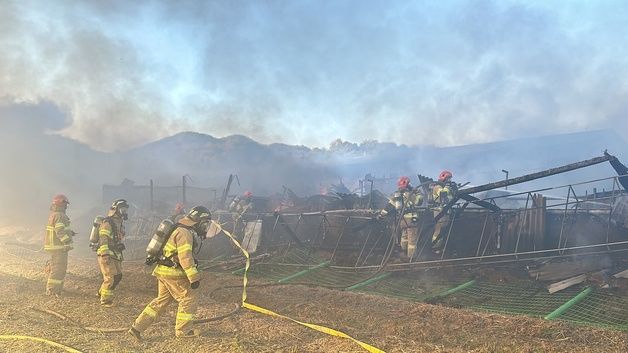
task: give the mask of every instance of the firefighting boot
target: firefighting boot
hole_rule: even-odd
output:
[[[200,335],[200,331],[195,329],[187,332],[187,333],[176,335],[177,338],[194,338],[199,336]]]
[[[141,333],[133,327],[132,327],[126,332],[131,336],[135,339],[135,340],[140,341],[142,340]]]

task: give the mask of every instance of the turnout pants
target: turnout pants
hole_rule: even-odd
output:
[[[63,288],[63,284],[67,269],[68,259],[68,252],[65,250],[54,250],[50,251],[51,257],[49,264],[49,273],[47,281],[46,290],[46,294],[61,294]]]
[[[435,225],[434,231],[432,237],[432,249],[439,251],[443,249],[445,240],[446,233],[449,231],[450,219],[450,214],[445,214]],[[434,218],[441,212],[439,211],[434,211]]]
[[[121,280],[122,276],[122,262],[108,255],[98,256],[98,264],[103,277],[103,281],[99,290],[100,300],[101,304],[110,304],[113,300],[115,288]]]
[[[406,252],[407,257],[411,258],[413,256],[416,249],[418,238],[418,227],[413,225],[409,226],[405,224],[404,225],[405,221],[402,221],[402,224],[400,244],[402,250]]]
[[[191,330],[197,306],[197,300],[196,291],[192,289],[189,280],[185,277],[178,277],[174,278],[166,277],[158,277],[158,296],[150,302],[140,314],[134,322],[133,327],[140,332],[144,331],[162,315],[172,301],[178,301],[178,308],[176,316],[175,335],[178,336],[186,334]]]

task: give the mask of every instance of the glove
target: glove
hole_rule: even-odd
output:
[[[194,289],[200,288],[199,287],[200,285],[200,281],[196,281],[191,283],[191,288]]]
[[[116,247],[118,251],[124,251],[126,248],[124,244],[122,243],[118,243]]]

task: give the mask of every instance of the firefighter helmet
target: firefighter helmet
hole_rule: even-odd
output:
[[[197,223],[204,221],[210,221],[211,219],[211,215],[210,210],[203,206],[196,206],[189,211],[187,215],[188,218]]]
[[[203,206],[196,206],[189,211],[186,217],[196,223],[194,227],[198,235],[202,240],[206,239],[207,234],[209,226],[211,219],[211,215],[210,210]]]
[[[52,204],[55,206],[64,206],[70,203],[67,197],[63,194],[57,194],[59,195],[55,195],[52,200]]]
[[[129,203],[124,199],[118,199],[114,201],[113,202],[110,208],[115,213],[119,214],[122,218],[122,219],[126,220],[128,219],[128,215],[127,211],[129,207]]]
[[[438,180],[442,182],[448,181],[447,180],[452,178],[452,176],[453,176],[451,172],[447,170],[443,170],[439,175]]]
[[[398,180],[397,184],[398,188],[406,188],[409,186],[410,182],[410,181],[409,177],[405,176],[401,176]]]
[[[116,211],[122,208],[129,208],[129,206],[128,202],[124,199],[117,199],[112,203],[111,208],[112,210],[116,210]]]

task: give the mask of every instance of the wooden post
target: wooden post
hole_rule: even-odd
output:
[[[186,178],[185,174],[182,178],[182,202],[185,206],[186,202]]]
[[[152,179],[150,181],[150,210],[153,211],[154,211],[154,183]]]

